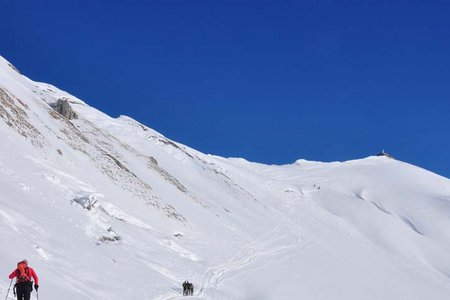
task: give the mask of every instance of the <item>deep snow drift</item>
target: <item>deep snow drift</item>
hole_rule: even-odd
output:
[[[193,299],[374,299],[435,299],[448,299],[450,289],[450,180],[403,162],[383,157],[372,157],[346,162],[324,163],[299,160],[291,165],[271,166],[249,162],[242,159],[228,159],[204,154],[170,140],[132,119],[124,116],[114,119],[89,106],[84,102],[50,85],[35,82],[18,73],[7,61],[0,57],[0,237],[0,297],[4,297],[9,284],[8,276],[19,259],[27,258],[40,277],[40,298],[49,300],[74,299],[179,299],[181,283],[188,279],[196,285]],[[79,116],[69,121],[54,110],[57,99],[65,99]]]

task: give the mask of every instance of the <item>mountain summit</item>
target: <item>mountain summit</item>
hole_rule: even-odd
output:
[[[22,75],[7,61],[0,56],[0,131],[2,139],[0,150],[0,268],[4,275],[0,280],[0,294],[5,295],[9,285],[7,276],[21,259],[27,258],[40,277],[40,297],[48,300],[111,299],[181,299],[180,286],[186,279],[194,284],[194,299],[322,299],[351,300],[448,299],[450,289],[450,180],[409,164],[383,156],[340,162],[325,163],[300,160],[290,165],[264,165],[240,159],[207,155],[171,140],[129,117],[112,118],[73,96],[49,84],[35,82]]]

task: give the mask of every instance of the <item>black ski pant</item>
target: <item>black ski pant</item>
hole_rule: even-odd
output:
[[[30,300],[30,296],[32,289],[32,283],[30,282],[24,282],[20,283],[17,283],[16,286],[17,299],[20,300]]]

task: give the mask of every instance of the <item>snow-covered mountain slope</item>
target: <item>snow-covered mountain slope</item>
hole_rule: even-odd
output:
[[[374,157],[346,162],[324,163],[300,160],[291,165],[272,166],[207,155],[173,141],[128,117],[111,118],[71,95],[47,84],[34,82],[17,72],[7,61],[0,57],[0,236],[2,240],[0,244],[0,296],[5,297],[10,282],[7,277],[19,259],[27,258],[40,277],[40,299],[179,299],[181,282],[191,280],[195,286],[194,299],[431,299],[448,299],[450,291],[450,180],[408,164],[384,157]],[[66,99],[78,115],[78,119],[68,120],[53,109],[59,99]]]

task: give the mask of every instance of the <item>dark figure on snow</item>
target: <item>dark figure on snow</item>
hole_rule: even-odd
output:
[[[16,283],[13,288],[16,290],[17,298],[19,300],[30,300],[30,295],[32,291],[33,285],[32,279],[34,279],[34,287],[37,293],[39,287],[38,282],[38,278],[34,270],[30,266],[29,268],[27,260],[23,260],[17,264],[17,268],[9,276],[10,280],[16,277]]]
[[[192,297],[193,293],[194,287],[192,283],[188,282],[187,283],[187,295],[191,295]]]
[[[186,280],[185,283],[184,281],[182,285],[183,291],[183,296],[186,296],[187,294],[187,286],[188,282]]]
[[[193,295],[193,292],[194,288],[193,284],[188,281],[186,281],[182,284],[183,290],[183,295],[185,296],[189,295]]]

